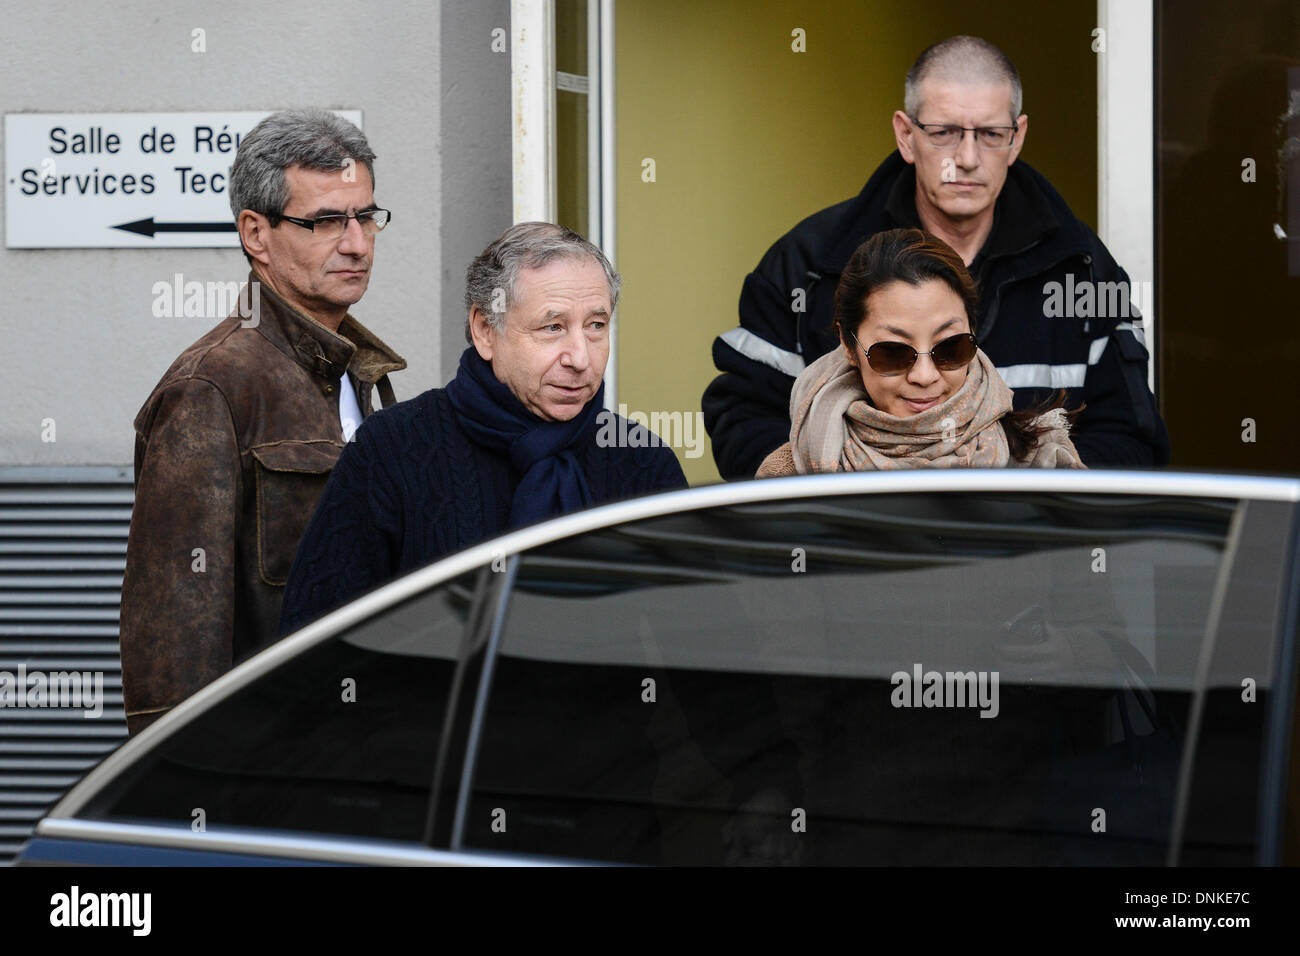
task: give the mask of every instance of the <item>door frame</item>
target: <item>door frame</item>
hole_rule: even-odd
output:
[[[1148,383],[1156,397],[1158,304],[1155,300],[1156,257],[1155,234],[1155,179],[1156,171],[1154,90],[1155,72],[1154,0],[1097,0],[1098,34],[1094,32],[1093,47],[1097,57],[1097,178],[1099,236],[1133,282],[1131,293],[1141,288],[1140,306],[1149,358]]]
[[[511,0],[511,38],[513,221],[556,221],[557,205],[555,0]],[[587,96],[588,239],[616,266],[615,118],[615,67],[614,0],[586,0],[587,51],[586,77],[561,76],[567,90]],[[610,354],[605,373],[605,408],[616,409],[618,337],[616,321],[610,327]]]

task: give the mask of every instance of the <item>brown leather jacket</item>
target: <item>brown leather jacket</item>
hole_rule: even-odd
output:
[[[348,314],[336,334],[292,308],[262,281],[258,319],[241,319],[238,310],[183,352],[160,380],[135,419],[135,494],[121,604],[120,639],[124,701],[129,729],[133,734],[244,658],[274,642],[285,584],[295,552],[331,470],[344,445],[338,395],[343,370],[353,379],[362,416],[370,415],[376,385],[386,406],[394,401],[386,374],[406,367],[405,361]]]

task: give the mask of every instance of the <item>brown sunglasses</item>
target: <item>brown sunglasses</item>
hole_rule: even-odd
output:
[[[952,371],[968,365],[975,357],[977,349],[977,339],[972,333],[960,333],[940,341],[928,352],[919,352],[911,346],[901,342],[891,341],[878,342],[863,351],[872,370],[881,375],[898,375],[910,370],[922,354],[929,354],[937,368],[944,371]],[[860,344],[854,334],[855,345],[861,350]]]

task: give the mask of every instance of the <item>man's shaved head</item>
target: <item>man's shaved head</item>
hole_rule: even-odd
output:
[[[913,118],[917,117],[922,107],[921,86],[924,80],[959,83],[965,85],[993,85],[1005,83],[1011,86],[1011,123],[1015,124],[1022,107],[1022,89],[1019,74],[1011,60],[997,47],[982,38],[967,36],[955,36],[930,46],[919,55],[906,77],[904,111]]]

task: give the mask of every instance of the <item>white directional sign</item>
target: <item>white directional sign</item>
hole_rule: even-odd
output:
[[[5,236],[7,248],[70,248],[239,247],[228,195],[229,169],[242,137],[271,111],[236,112],[61,114],[5,114]],[[337,114],[361,127],[361,111],[339,110]]]

